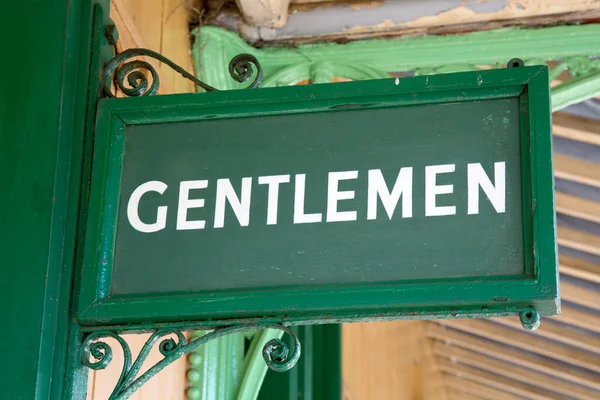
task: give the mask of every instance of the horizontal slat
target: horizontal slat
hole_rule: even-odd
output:
[[[497,389],[502,390],[527,399],[536,400],[545,400],[549,399],[558,400],[563,400],[564,397],[547,390],[531,385],[529,385],[510,379],[460,363],[454,363],[442,357],[439,361],[440,370],[445,373],[473,380]]]
[[[466,393],[462,391],[453,389],[448,389],[446,392],[446,396],[447,400],[487,400],[486,397],[475,395],[471,393]]]
[[[600,256],[600,237],[589,233],[562,226],[558,226],[557,229],[558,244],[566,247]]]
[[[552,119],[553,125],[553,134],[557,136],[594,145],[600,146],[600,124],[598,120],[573,115],[561,112],[553,113]]]
[[[551,319],[555,319],[563,323],[571,325],[579,328],[586,329],[592,331],[596,333],[600,333],[600,317],[598,314],[586,312],[569,306],[562,305],[561,309],[561,313],[559,316],[551,317]]]
[[[481,395],[484,399],[505,400],[521,400],[521,398],[497,389],[475,382],[466,379],[462,379],[452,375],[444,375],[444,384],[449,388],[460,391],[464,393],[477,394]]]
[[[586,351],[591,352],[600,353],[600,338],[593,335],[587,334],[564,325],[553,323],[549,317],[542,321],[539,328],[531,333],[531,335],[542,337],[579,348]],[[495,318],[491,321],[517,329],[522,329],[521,322],[516,318]]]
[[[593,222],[600,223],[600,203],[595,201],[559,192],[556,192],[556,212],[562,214]],[[600,168],[599,164],[598,168]]]
[[[600,392],[590,389],[585,388],[576,384],[564,381],[557,380],[546,375],[520,366],[502,361],[465,349],[436,342],[433,346],[433,351],[435,355],[465,364],[482,370],[527,384],[535,382],[535,385],[542,388],[547,387],[551,387],[553,391],[565,395],[587,400],[596,400],[600,396]]]
[[[533,336],[530,332],[509,328],[489,321],[481,320],[463,320],[445,319],[437,322],[446,326],[502,343],[510,345],[526,351],[533,352],[553,359],[560,360],[585,369],[600,373],[600,357],[573,347],[558,343],[554,343],[545,339]]]
[[[553,155],[554,161],[554,170],[555,176],[559,178],[573,181],[591,186],[600,187],[600,165],[595,163],[580,159],[556,153]]]
[[[584,287],[565,282],[561,282],[560,291],[560,295],[564,300],[586,307],[597,310],[600,310],[600,292],[595,291]]]
[[[597,264],[590,261],[575,257],[562,254],[559,254],[560,273],[580,279],[592,282],[593,283],[600,284],[600,264]]]
[[[529,349],[524,352],[525,348],[519,349],[492,342],[486,339],[456,330],[446,328],[436,323],[431,323],[428,327],[428,336],[436,340],[440,340],[446,343],[465,348],[506,361],[514,363],[538,372],[544,373],[557,378],[567,380],[583,386],[600,390],[600,375],[583,369],[571,366],[569,363],[555,360],[550,358],[542,357],[535,354],[536,349]],[[511,345],[511,337],[508,337],[504,344]],[[515,340],[520,340],[517,336]]]

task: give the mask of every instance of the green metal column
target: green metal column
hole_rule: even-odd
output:
[[[342,400],[341,333],[341,325],[337,324],[329,325],[314,325],[302,326],[293,328],[300,338],[303,348],[303,353],[297,366],[289,371],[281,373],[268,371],[257,400],[268,400],[272,399],[285,400]]]
[[[77,218],[79,177],[87,87],[86,65],[89,46],[92,1],[78,0],[21,0],[3,1],[0,7],[1,78],[0,89],[0,252],[2,256],[0,264],[0,319],[3,333],[2,360],[0,368],[0,399],[57,399],[62,397],[74,252]]]

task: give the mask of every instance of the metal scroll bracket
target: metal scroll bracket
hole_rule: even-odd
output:
[[[132,363],[132,355],[128,344],[117,332],[108,330],[90,333],[83,341],[82,364],[93,370],[101,370],[107,367],[113,358],[113,350],[105,339],[111,338],[117,342],[122,349],[124,356],[122,371],[109,400],[126,400],[140,387],[164,368],[180,358],[206,343],[226,335],[246,331],[261,329],[271,329],[282,330],[290,335],[294,343],[292,352],[284,341],[280,339],[272,339],[265,344],[262,352],[264,360],[269,368],[277,372],[284,372],[294,367],[300,358],[301,350],[300,341],[290,328],[280,325],[258,326],[254,325],[236,325],[218,328],[207,334],[189,341],[180,329],[168,328],[162,328],[155,331],[143,346],[137,358]],[[152,348],[160,340],[158,348],[164,358],[138,376],[141,369]]]
[[[172,61],[160,54],[152,50],[143,48],[131,48],[118,53],[106,63],[103,69],[103,90],[106,96],[115,97],[113,87],[117,88],[128,97],[150,96],[158,94],[160,79],[158,73],[154,67],[147,59],[152,58],[168,66],[199,87],[206,91],[217,91],[220,90],[200,80]],[[255,56],[248,54],[239,54],[231,59],[229,66],[229,73],[234,80],[241,83],[249,81],[254,76],[253,80],[245,89],[256,88],[260,86],[263,76],[263,71]],[[109,44],[115,48],[118,37],[117,29],[113,24],[105,27],[105,36]]]

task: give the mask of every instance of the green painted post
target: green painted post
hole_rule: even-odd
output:
[[[87,105],[87,70],[92,1],[70,0],[55,0],[51,1],[21,0],[1,3],[0,18],[2,51],[0,95],[0,205],[2,212],[0,227],[1,244],[0,315],[3,335],[2,362],[0,369],[0,399],[62,399],[69,321],[69,309],[79,197],[78,189],[85,110]]]

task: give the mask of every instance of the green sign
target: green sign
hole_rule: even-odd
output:
[[[546,67],[524,67],[499,70],[373,81],[187,95],[102,100],[95,135],[92,185],[79,317],[82,323],[244,319],[268,318],[274,321],[307,322],[344,319],[401,318],[511,314],[534,308],[541,315],[557,313],[558,302],[548,77]]]

